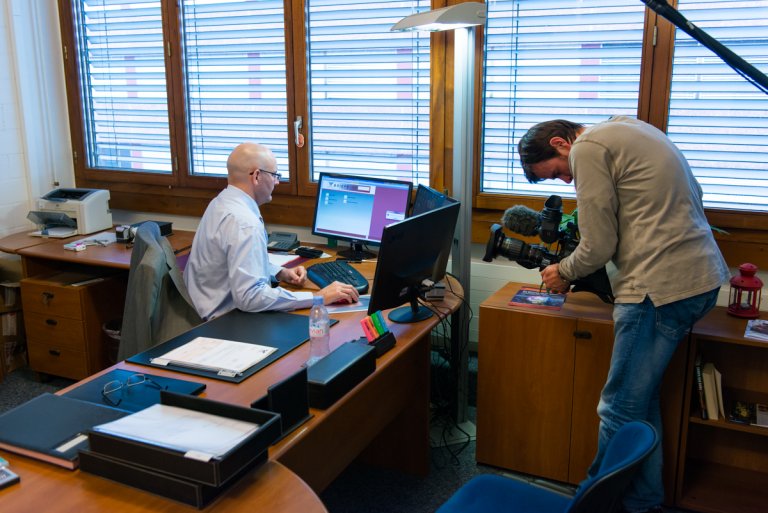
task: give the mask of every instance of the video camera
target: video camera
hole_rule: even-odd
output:
[[[562,205],[562,197],[553,195],[548,198],[542,211],[538,212],[519,204],[506,210],[502,218],[503,225],[493,224],[483,260],[489,263],[500,254],[528,269],[537,268],[541,270],[550,265],[558,262],[572,253],[579,244],[579,234],[576,219],[563,222]],[[614,298],[605,267],[572,283],[574,291],[587,291],[595,294],[605,303],[614,303]],[[546,246],[536,244],[530,245],[519,239],[506,237],[503,227],[525,236],[538,235],[541,240],[548,244],[556,244],[554,253]]]

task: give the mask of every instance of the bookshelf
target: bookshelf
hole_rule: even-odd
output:
[[[726,416],[733,400],[768,403],[768,343],[743,337],[747,321],[727,315],[725,308],[717,307],[693,327],[687,368],[689,380],[684,399],[685,414],[681,427],[681,444],[679,453],[676,506],[707,513],[756,513],[768,510],[768,428],[739,424],[720,418],[716,420],[702,420],[694,371],[695,358],[700,352],[703,362],[712,362],[722,375],[723,396]]]

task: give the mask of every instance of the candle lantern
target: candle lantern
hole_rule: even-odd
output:
[[[759,315],[759,309],[763,284],[760,278],[756,276],[757,266],[750,263],[744,263],[739,266],[739,275],[732,277],[730,281],[730,290],[729,301],[727,310],[729,314],[739,317],[746,318],[757,318]]]

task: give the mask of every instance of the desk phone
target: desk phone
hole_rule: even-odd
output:
[[[299,243],[297,234],[289,232],[273,232],[269,234],[267,248],[274,251],[289,251],[298,247]]]

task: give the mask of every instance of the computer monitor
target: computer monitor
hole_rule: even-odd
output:
[[[383,232],[368,311],[369,314],[377,311],[396,307],[408,302],[408,305],[394,310],[387,317],[394,322],[403,323],[418,322],[431,316],[432,312],[426,307],[419,305],[418,298],[425,279],[431,279],[435,273],[435,266],[443,252],[449,251],[453,241],[455,228],[460,208],[460,202],[454,202],[386,227]]]
[[[350,249],[337,252],[337,256],[359,261],[376,255],[363,249],[363,245],[379,245],[385,227],[406,218],[413,186],[411,182],[387,179],[327,173],[321,173],[319,178],[312,234],[350,242]]]
[[[416,193],[411,212],[411,217],[457,201],[450,197],[430,187],[419,184]]]

